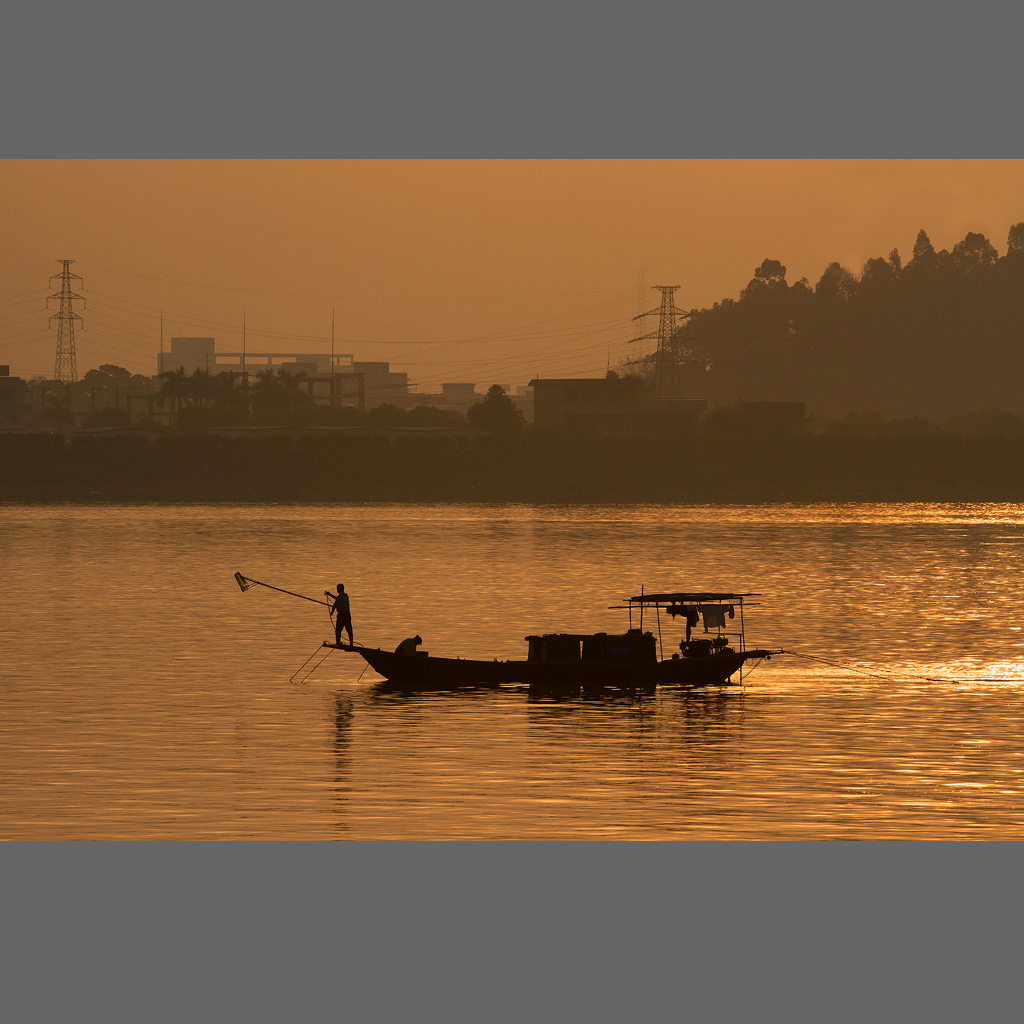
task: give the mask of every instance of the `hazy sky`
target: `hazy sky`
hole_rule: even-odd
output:
[[[363,360],[386,360],[426,391],[448,381],[524,383],[532,376],[596,375],[630,355],[641,268],[648,288],[647,309],[660,301],[651,284],[681,285],[676,304],[689,309],[738,295],[764,257],[782,260],[791,282],[806,276],[813,284],[833,259],[858,273],[864,261],[898,247],[905,261],[922,226],[937,248],[950,248],[970,230],[984,232],[1003,254],[1009,225],[1024,219],[1024,161],[0,161],[0,359],[15,374],[53,373],[56,333],[46,330],[45,283],[64,257],[83,278],[85,330],[76,337],[79,374],[106,361],[148,374],[155,372],[161,307],[166,335],[215,336],[219,350],[239,348],[244,311],[249,350],[329,351],[332,307],[336,318],[336,350]]]

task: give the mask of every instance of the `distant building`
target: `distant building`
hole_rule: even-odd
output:
[[[31,412],[27,393],[27,382],[21,378],[10,376],[10,365],[1,365],[0,370],[0,416],[19,426],[23,424],[26,416]]]
[[[187,375],[199,369],[216,372],[215,338],[178,337],[171,339],[171,352],[158,355],[158,373],[184,369]]]
[[[643,382],[634,378],[596,378],[550,379],[537,378],[530,382],[534,397],[534,424],[541,428],[558,428],[603,435],[652,435],[662,432],[696,427],[700,415],[706,412],[707,402],[702,399],[646,399],[642,397]]]
[[[158,357],[158,374],[183,369],[189,375],[198,369],[207,370],[213,374],[233,371],[254,374],[262,370],[284,367],[291,373],[303,373],[309,376],[329,376],[332,371],[331,353],[304,353],[272,351],[216,351],[215,338],[199,338],[179,337],[171,339],[170,350]],[[333,373],[344,374],[356,372],[352,354],[335,354]]]
[[[465,415],[469,408],[482,400],[482,396],[477,394],[473,383],[443,383],[438,401],[436,395],[430,404]]]
[[[532,387],[528,385],[517,385],[514,390],[514,394],[510,393],[513,402],[523,415],[527,423],[534,423],[534,391]]]
[[[391,404],[403,406],[405,397],[408,393],[408,375],[403,372],[391,372],[389,362],[353,362],[351,370],[340,370],[336,372],[351,372],[363,374],[366,407],[370,408],[383,404]]]
[[[391,372],[389,362],[356,362],[352,354],[334,354],[332,371],[332,354],[273,351],[222,351],[217,349],[214,338],[195,338],[177,337],[170,340],[170,352],[165,352],[158,360],[158,373],[183,369],[189,375],[198,369],[207,370],[213,374],[232,371],[253,374],[269,369],[277,370],[283,368],[294,374],[303,374],[307,377],[328,378],[332,373],[341,375],[362,374],[364,398],[366,409],[387,403],[409,408],[420,403],[419,397],[410,395],[407,372]],[[321,398],[329,385],[321,380],[315,393]],[[474,385],[468,385],[471,393]]]

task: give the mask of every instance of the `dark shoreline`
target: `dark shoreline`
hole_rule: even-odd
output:
[[[1024,438],[902,437],[840,437],[823,435],[714,439],[704,436],[671,440],[538,436],[515,438],[422,436],[394,439],[380,436],[231,438],[204,436],[168,436],[151,442],[131,437],[75,437],[70,445],[55,435],[10,435],[0,438],[0,501],[43,504],[63,502],[420,502],[509,502],[574,504],[819,502],[826,501],[1024,502]]]

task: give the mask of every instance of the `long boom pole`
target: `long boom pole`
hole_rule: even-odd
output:
[[[258,585],[283,593],[331,608],[331,605],[326,602],[293,592],[253,579],[244,576],[239,572],[235,572],[235,578],[243,592],[254,585]]]

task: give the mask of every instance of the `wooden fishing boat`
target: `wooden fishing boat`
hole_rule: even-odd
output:
[[[747,648],[743,620],[744,601],[757,594],[686,592],[642,594],[615,608],[629,609],[630,627],[622,634],[551,633],[527,636],[528,650],[526,660],[479,660],[434,656],[426,652],[402,653],[342,643],[323,646],[358,654],[394,688],[415,689],[523,684],[540,689],[575,690],[653,690],[658,686],[694,687],[727,685],[742,682],[744,665],[782,653],[781,649]],[[687,634],[669,658],[663,655],[662,611],[672,620],[683,615]],[[643,628],[644,612],[655,614],[657,633]],[[705,636],[692,640],[692,628],[703,618]],[[633,617],[639,616],[639,627],[633,628]]]

